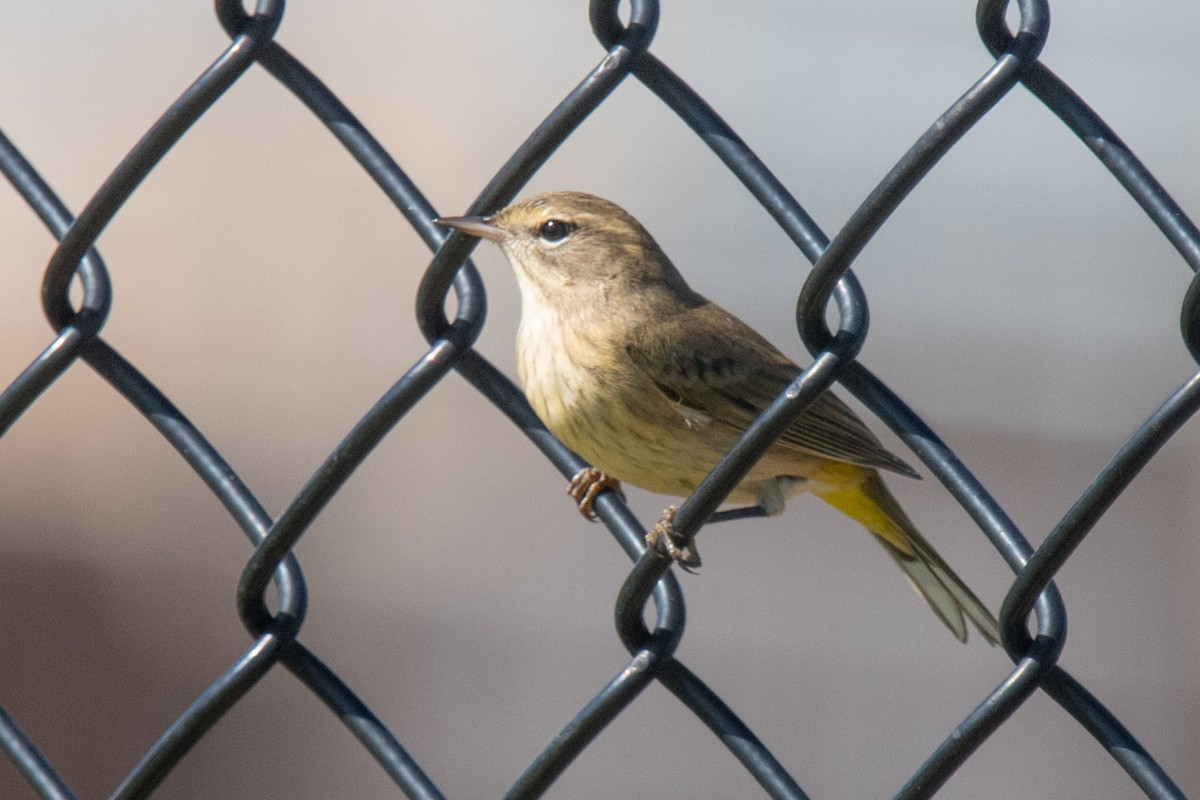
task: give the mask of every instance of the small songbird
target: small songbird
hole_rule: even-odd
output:
[[[443,217],[438,223],[497,243],[513,267],[523,302],[517,344],[518,378],[533,410],[552,433],[597,469],[578,474],[569,489],[587,516],[597,493],[625,482],[665,495],[687,496],[767,406],[802,370],[748,325],[693,291],[653,238],[633,216],[607,200],[582,192],[553,192],[517,202],[489,217]],[[780,513],[788,496],[809,491],[867,528],[906,574],[912,585],[961,642],[967,639],[966,616],[990,643],[999,641],[996,619],[921,535],[883,483],[879,469],[915,477],[914,470],[887,450],[841,400],[825,391],[792,423],[727,498],[730,502],[759,505],[768,516]],[[648,538],[685,565],[699,565],[696,549],[671,542],[669,513]]]

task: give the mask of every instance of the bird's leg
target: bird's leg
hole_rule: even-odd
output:
[[[772,517],[782,513],[787,497],[804,484],[805,479],[792,476],[779,476],[761,483],[759,487],[756,505],[717,511],[709,518],[708,522],[718,522],[749,518]]]
[[[680,535],[674,525],[674,517],[677,510],[677,506],[670,506],[664,511],[660,521],[646,534],[646,542],[649,547],[665,554],[687,571],[693,571],[702,564],[693,540]]]
[[[592,521],[596,520],[596,513],[593,506],[596,499],[602,491],[611,490],[615,492],[624,500],[624,495],[621,489],[619,481],[592,467],[585,467],[575,474],[569,483],[567,490],[568,494],[577,502],[580,513],[586,518]]]
[[[754,505],[723,510],[714,512],[707,522],[721,522],[740,519],[766,517],[771,516],[768,510],[762,506],[758,505]]]
[[[728,509],[714,512],[712,517],[708,517],[708,522],[727,522],[731,519],[749,519],[757,517],[773,517],[784,511],[787,495],[796,492],[796,488],[804,483],[804,478],[782,475],[763,482],[758,487],[757,503],[751,506],[744,506],[739,509]]]

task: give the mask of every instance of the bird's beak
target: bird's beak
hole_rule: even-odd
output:
[[[501,242],[508,238],[508,232],[495,224],[494,217],[461,216],[457,217],[443,217],[433,220],[437,224],[455,229],[471,235],[497,242]]]

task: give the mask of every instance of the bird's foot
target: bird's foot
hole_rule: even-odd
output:
[[[664,511],[660,520],[646,535],[647,546],[669,557],[687,571],[694,572],[701,564],[701,560],[693,540],[682,536],[674,526],[674,517],[677,510],[677,506],[670,506]]]
[[[612,490],[624,500],[624,495],[621,489],[619,481],[592,467],[586,467],[575,474],[569,483],[567,490],[568,494],[577,502],[580,513],[590,521],[595,521],[596,515],[594,508],[594,503],[601,491]]]

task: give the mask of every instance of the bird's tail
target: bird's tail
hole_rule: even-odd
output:
[[[905,573],[913,587],[961,642],[967,641],[967,628],[964,617],[972,622],[990,644],[999,643],[998,622],[987,608],[954,572],[914,526],[874,469],[838,464],[857,473],[853,479],[828,482],[814,493],[835,508],[864,525],[879,540],[890,555]]]

